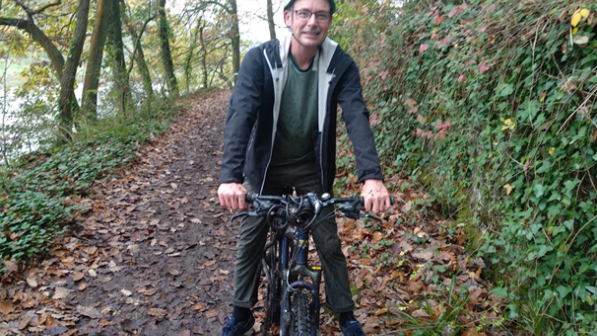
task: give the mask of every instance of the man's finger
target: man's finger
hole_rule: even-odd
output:
[[[239,211],[244,209],[245,202],[244,197],[245,199],[245,195],[242,192],[236,195],[236,199]]]

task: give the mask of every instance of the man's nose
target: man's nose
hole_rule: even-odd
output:
[[[310,25],[315,25],[317,24],[316,13],[311,13],[311,15],[308,20],[307,23]]]

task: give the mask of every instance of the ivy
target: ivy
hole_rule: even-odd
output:
[[[392,8],[388,2],[364,1],[339,5],[340,16],[347,20],[334,22],[333,35],[355,57],[362,71],[366,98],[377,123],[372,124],[382,156],[387,166],[425,184],[444,210],[444,215],[459,218],[459,213],[471,213],[473,218],[466,218],[466,225],[484,232],[484,242],[477,252],[492,261],[496,289],[493,293],[507,299],[506,313],[521,326],[537,334],[553,335],[583,333],[596,329],[597,229],[597,123],[595,103],[597,99],[597,4],[589,1],[570,2],[558,0],[535,2],[486,0],[488,1],[444,2],[430,7],[418,1],[406,2],[402,8]],[[346,41],[360,41],[351,46]]]

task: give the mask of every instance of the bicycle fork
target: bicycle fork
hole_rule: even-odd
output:
[[[284,237],[282,241],[282,256],[281,260],[282,264],[283,273],[283,283],[288,283],[289,279],[303,278],[306,276],[311,278],[311,282],[301,280],[295,281],[286,286],[283,293],[281,305],[282,311],[280,325],[280,336],[284,336],[288,335],[288,330],[292,317],[292,310],[290,306],[290,296],[294,291],[305,289],[311,293],[312,299],[309,307],[310,313],[310,335],[315,336],[318,334],[320,305],[319,292],[322,272],[321,267],[313,267],[308,265],[308,252],[309,246],[308,237],[308,233],[299,228],[298,230],[297,259],[295,264],[290,270],[288,263],[288,238]]]

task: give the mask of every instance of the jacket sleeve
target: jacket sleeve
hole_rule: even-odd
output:
[[[360,82],[359,70],[353,60],[340,80],[339,84],[338,101],[342,109],[342,116],[345,122],[348,133],[353,145],[358,173],[358,179],[361,183],[368,179],[383,179],[375,144],[373,133],[370,127],[369,120],[369,113],[362,95],[362,88]]]
[[[263,57],[260,53],[260,48],[252,48],[245,56],[238,73],[236,88],[230,98],[224,132],[224,153],[222,158],[221,173],[221,183],[236,182],[243,183],[243,173],[248,143],[250,139],[252,129],[257,118],[258,112],[261,106],[261,102],[264,79],[263,70]]]

